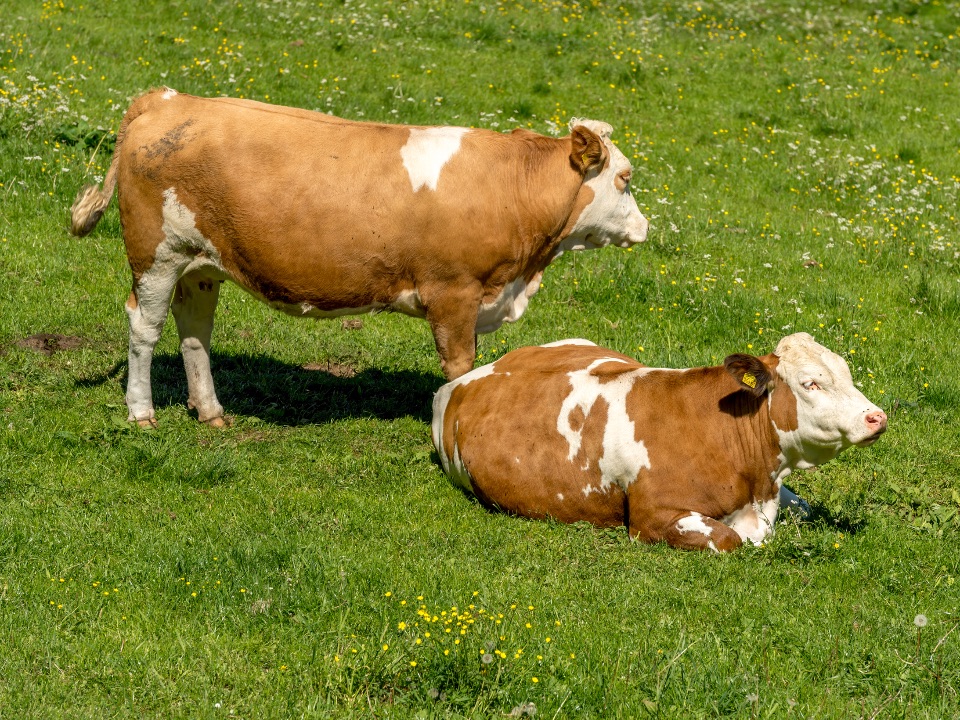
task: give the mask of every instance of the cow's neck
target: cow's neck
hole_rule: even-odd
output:
[[[767,395],[767,402],[769,421],[776,439],[778,450],[778,464],[774,471],[774,478],[778,485],[794,470],[812,467],[811,463],[805,461],[803,449],[800,443],[798,433],[797,400],[788,386],[782,382],[776,382]]]
[[[733,421],[728,427],[727,447],[737,475],[749,484],[750,498],[763,500],[777,494],[781,478],[782,462],[778,433],[771,420],[769,397],[765,395],[758,398],[746,391],[740,390],[721,399],[720,404],[722,409],[733,417]]]
[[[569,143],[559,142],[548,161],[536,166],[527,165],[525,169],[526,180],[523,185],[528,191],[521,201],[523,214],[527,220],[521,230],[522,241],[531,252],[524,273],[528,278],[544,270],[548,264],[560,254],[560,244],[573,225],[571,221],[574,215],[583,211],[583,198],[579,197],[586,178],[571,167],[569,156]]]

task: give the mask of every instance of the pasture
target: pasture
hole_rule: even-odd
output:
[[[960,468],[958,326],[960,319],[960,8],[943,0],[672,2],[296,0],[149,3],[6,0],[0,19],[0,633],[0,717],[328,718],[333,717],[695,717],[944,718],[960,716]],[[523,319],[479,340],[479,364],[521,346],[580,336],[660,367],[712,366],[734,351],[766,354],[784,334],[805,330],[846,358],[862,391],[889,414],[890,428],[879,443],[787,480],[814,508],[809,521],[785,520],[772,542],[717,557],[631,542],[624,531],[524,520],[486,511],[443,477],[429,438],[430,401],[443,380],[427,323],[391,314],[314,322],[289,319],[225,284],[213,336],[213,377],[234,427],[212,430],[191,417],[174,323],[169,320],[153,361],[158,430],[141,431],[126,422],[127,297],[130,280],[115,200],[94,233],[80,240],[67,235],[69,208],[80,186],[105,174],[121,114],[133,96],[161,84],[198,95],[234,95],[374,121],[460,125],[564,135],[570,116],[604,119],[635,169],[633,191],[651,226],[645,245],[566,254],[550,266]]]

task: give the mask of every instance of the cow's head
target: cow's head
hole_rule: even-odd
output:
[[[603,122],[574,118],[571,122],[571,146],[570,161],[574,169],[581,173],[584,179],[569,220],[561,236],[560,251],[588,249],[612,244],[625,247],[644,241],[649,224],[639,209],[630,189],[632,170],[630,163],[621,151],[610,140],[613,127]]]
[[[850,446],[868,446],[877,440],[887,427],[887,417],[883,410],[868,400],[855,386],[848,366],[841,357],[819,344],[808,333],[797,333],[781,339],[773,355],[758,358],[748,355],[730,355],[724,362],[726,369],[743,387],[758,396],[768,392],[771,417],[779,435],[783,469],[808,468],[827,462]]]

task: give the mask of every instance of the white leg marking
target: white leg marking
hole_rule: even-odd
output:
[[[151,420],[154,416],[150,375],[152,354],[163,328],[177,281],[185,274],[197,269],[208,268],[218,275],[223,275],[219,252],[196,228],[195,215],[178,201],[174,188],[169,188],[164,193],[162,228],[165,238],[156,249],[153,264],[141,277],[136,286],[136,308],[127,307],[130,329],[128,380],[126,399],[130,420]]]
[[[128,360],[128,382],[125,400],[128,407],[128,421],[150,421],[154,419],[154,411],[150,378],[151,370],[152,352],[161,335],[169,304],[169,294],[173,288],[175,281],[169,285],[166,302],[160,302],[148,292],[146,302],[138,301],[132,309],[128,303],[126,307],[130,326]]]
[[[738,534],[744,542],[749,541],[756,545],[761,544],[767,536],[772,534],[779,506],[779,494],[773,498],[762,503],[753,502],[746,505],[720,520]]]
[[[179,282],[172,306],[181,342],[181,348],[188,384],[189,405],[197,410],[199,421],[204,421],[223,416],[223,408],[216,396],[210,365],[210,342],[220,285],[219,281],[185,275]]]
[[[411,129],[409,139],[401,150],[401,157],[410,179],[413,191],[416,192],[423,187],[436,191],[443,166],[456,154],[460,147],[462,137],[470,129],[454,127],[432,127],[420,129]]]
[[[693,532],[698,533],[708,538],[707,547],[715,553],[720,553],[712,539],[711,539],[713,528],[705,523],[703,515],[693,510],[689,515],[684,517],[677,521],[676,526],[680,533],[684,534]]]
[[[676,525],[680,533],[685,534],[691,532],[697,532],[709,538],[712,534],[712,528],[704,522],[703,517],[699,512],[691,512],[690,515],[684,517],[677,521]]]

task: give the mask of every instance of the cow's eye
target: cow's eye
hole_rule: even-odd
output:
[[[625,191],[628,187],[632,176],[632,171],[627,170],[618,174],[616,180],[616,184],[617,188],[621,191]]]
[[[813,380],[806,380],[801,383],[803,388],[810,391],[817,390],[821,387]]]

